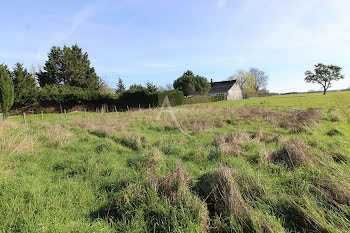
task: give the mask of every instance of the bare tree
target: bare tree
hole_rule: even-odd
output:
[[[255,88],[256,84],[255,85],[255,80],[254,76],[250,73],[246,71],[242,70],[237,70],[235,74],[229,77],[228,80],[237,80],[237,82],[240,86],[243,92],[243,97],[246,98],[252,97],[257,95]]]
[[[174,90],[173,85],[171,84],[167,84],[164,86],[161,85],[157,87],[158,91],[167,91]]]
[[[259,68],[250,68],[249,73],[253,75],[255,79],[255,88],[257,93],[259,93],[267,89],[268,80],[269,78],[267,74],[263,71],[258,69]]]

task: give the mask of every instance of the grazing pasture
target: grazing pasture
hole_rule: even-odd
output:
[[[157,120],[161,109],[148,109],[104,114],[76,112],[61,114],[33,115],[27,115],[25,125],[21,116],[11,117],[0,125],[0,232],[226,232],[349,232],[350,226],[350,92],[337,93],[290,95],[191,105],[171,108],[182,131],[177,127],[171,114],[164,111]]]

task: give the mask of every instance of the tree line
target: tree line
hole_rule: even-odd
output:
[[[85,52],[76,44],[70,47],[66,46],[61,47],[57,46],[53,46],[48,54],[48,57],[42,69],[37,72],[29,72],[20,62],[15,65],[11,71],[6,65],[0,65],[0,111],[6,115],[12,106],[17,109],[38,109],[53,106],[62,108],[62,105],[67,108],[81,104],[88,104],[97,105],[105,102],[115,104],[115,100],[129,98],[136,93],[141,96],[141,94],[150,95],[157,92],[174,90],[181,91],[185,96],[196,95],[207,95],[210,88],[210,84],[207,78],[195,74],[189,70],[185,72],[170,85],[163,87],[158,87],[149,81],[145,85],[135,84],[131,85],[128,90],[124,85],[123,80],[119,77],[116,89],[112,93],[110,89],[96,73],[94,67],[92,67],[87,52]],[[266,88],[268,77],[265,72],[252,67],[249,71],[238,70],[231,78],[237,79],[243,90],[245,97],[260,95],[266,92]],[[174,92],[172,96],[180,96]]]

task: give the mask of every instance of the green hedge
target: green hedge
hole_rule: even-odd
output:
[[[185,97],[184,102],[183,104],[187,105],[192,104],[204,103],[220,101],[225,100],[225,97],[223,96],[212,96],[196,95],[197,96],[193,96]]]
[[[170,90],[172,91],[167,91],[159,92],[158,95],[158,105],[161,106],[163,105],[164,100],[167,95],[171,106],[178,106],[183,104],[184,100],[184,96],[183,92],[176,90]]]
[[[205,103],[210,102],[214,102],[214,97],[212,96],[203,96],[197,95],[199,96],[194,96],[186,97],[184,100],[184,104],[186,105],[190,104]]]
[[[182,92],[176,90],[150,93],[146,91],[141,90],[139,91],[127,91],[122,94],[117,101],[117,105],[119,109],[134,108],[139,108],[137,107],[145,108],[158,106],[162,106],[163,103],[166,96],[168,96],[170,104],[173,106],[181,105],[183,104],[184,96]]]
[[[146,108],[150,106],[152,107],[158,105],[158,97],[157,93],[150,93],[143,91],[137,91],[133,92],[127,91],[121,95],[117,101],[117,105],[119,109],[134,108],[143,107],[141,108]]]
[[[47,86],[41,89],[38,96],[39,104],[40,107],[52,107],[59,108],[60,106],[65,109],[70,109],[77,105],[84,105],[88,106],[92,108],[98,107],[105,104],[111,106],[116,104],[116,99],[114,95],[108,94],[102,94],[97,90],[83,89],[79,87],[75,87],[59,85],[55,85],[51,86]]]

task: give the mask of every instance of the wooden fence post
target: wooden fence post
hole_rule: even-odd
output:
[[[64,111],[65,117],[67,120],[67,112],[65,108]]]
[[[127,109],[129,112],[129,106],[127,104]]]
[[[41,117],[43,121],[44,119],[43,110],[42,112],[41,110]]]
[[[27,121],[26,123],[26,115],[24,111],[23,114],[24,123],[26,126]]]

